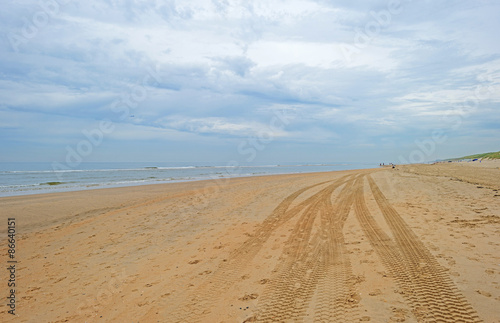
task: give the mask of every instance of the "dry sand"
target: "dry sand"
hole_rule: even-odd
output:
[[[8,217],[15,217],[17,234],[16,257],[16,316],[10,315],[6,306],[8,270],[0,272],[1,295],[0,322],[269,322],[273,321],[334,322],[416,322],[420,321],[467,322],[500,322],[500,163],[477,163],[399,166],[397,170],[381,169],[245,178],[15,197],[0,198],[2,224],[0,228],[2,261],[7,268],[6,230]]]

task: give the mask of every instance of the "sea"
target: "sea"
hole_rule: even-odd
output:
[[[373,168],[378,167],[378,163],[354,163],[346,162],[317,164],[301,163],[285,163],[273,165],[245,165],[217,163],[205,163],[137,162],[83,162],[74,167],[66,166],[62,167],[58,164],[41,162],[35,163],[28,162],[12,163],[2,162],[0,166],[0,197],[35,194],[107,188],[203,180],[233,177],[240,177],[319,172]]]

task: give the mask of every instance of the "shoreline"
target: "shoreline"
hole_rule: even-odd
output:
[[[326,175],[339,172],[354,172],[361,171],[358,169],[349,170],[322,172],[301,173],[289,174],[272,174],[197,180],[152,184],[146,184],[130,186],[98,188],[74,191],[53,192],[0,197],[0,203],[5,207],[15,207],[12,213],[29,212],[36,213],[35,209],[30,209],[29,206],[33,205],[39,209],[41,204],[45,207],[37,212],[44,212],[39,216],[44,219],[35,223],[27,222],[28,228],[35,227],[39,229],[49,226],[44,223],[48,217],[50,226],[61,218],[68,218],[68,213],[77,214],[89,212],[96,209],[105,211],[110,208],[110,200],[95,200],[101,193],[105,194],[117,200],[111,201],[111,207],[123,206],[132,196],[134,201],[154,199],[164,194],[178,191],[193,190],[205,200],[216,191],[218,191],[229,185],[250,179],[262,179],[266,178],[280,180],[280,178],[292,178],[296,176],[306,176],[313,175],[317,176]],[[60,200],[72,200],[73,205],[70,212],[69,208],[61,209],[63,216],[57,216],[57,209],[50,206]],[[4,237],[6,233],[6,228],[0,226],[0,237]],[[128,197],[120,199],[120,195],[125,195]],[[89,205],[88,200],[95,201]],[[368,169],[376,172],[377,169]]]
[[[240,166],[236,168],[224,166],[180,167],[175,169],[187,169],[191,170],[210,169],[225,169],[224,173],[220,172],[191,177],[163,179],[150,179],[130,180],[126,182],[81,183],[77,186],[66,187],[67,184],[75,184],[75,182],[64,182],[51,180],[47,182],[34,184],[25,185],[34,187],[31,189],[8,192],[0,192],[0,198],[7,197],[68,192],[86,191],[91,190],[112,188],[133,187],[147,185],[156,185],[185,182],[189,182],[235,178],[253,177],[258,176],[281,175],[302,174],[335,171],[363,169],[367,169],[370,167],[358,167],[362,165],[350,165],[356,168],[308,171],[300,171],[280,173],[253,173],[243,174],[234,171],[234,169],[257,168],[255,169],[266,168],[277,169],[290,168],[313,167],[336,167],[349,166],[349,163],[337,163],[339,164],[297,165]],[[158,170],[158,167],[145,167],[138,169],[107,169],[83,170],[86,172],[101,172],[106,171],[113,172],[117,171]],[[369,163],[362,163],[366,166],[376,166]],[[39,171],[46,174],[49,171]],[[74,170],[78,173],[81,170]],[[230,176],[224,176],[225,173]],[[166,170],[171,168],[161,169]]]
[[[231,178],[222,184],[210,180],[7,197],[0,198],[5,224],[8,217],[16,217],[18,241],[15,255],[19,257],[16,318],[7,314],[8,306],[0,302],[0,315],[3,321],[103,321],[220,321],[231,322],[285,320],[300,312],[300,320],[309,321],[323,314],[330,319],[415,322],[432,318],[434,307],[447,319],[465,318],[470,321],[498,322],[500,297],[500,240],[500,181],[495,184],[500,172],[497,167],[436,165],[405,165],[396,170],[381,168],[315,173],[287,174]],[[6,254],[6,244],[0,247],[2,253]],[[443,302],[443,294],[451,296]]]

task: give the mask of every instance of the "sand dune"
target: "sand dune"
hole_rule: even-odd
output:
[[[40,322],[92,322],[105,321],[128,322],[404,322],[500,322],[500,163],[489,162],[478,165],[452,163],[448,164],[400,166],[396,169],[381,169],[271,176],[27,196],[0,199],[3,218],[15,217],[17,224],[17,290],[16,317],[9,314],[6,303],[0,305],[1,321]],[[0,229],[3,241],[6,235],[6,225]],[[6,282],[8,273],[4,270],[1,277]],[[1,254],[8,253],[4,243]]]

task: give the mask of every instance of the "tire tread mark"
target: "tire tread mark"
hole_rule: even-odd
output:
[[[189,293],[184,297],[185,301],[168,315],[175,322],[203,322],[203,318],[210,313],[210,309],[220,295],[222,291],[230,286],[241,276],[240,274],[257,254],[276,229],[291,219],[299,214],[302,209],[316,199],[314,195],[290,209],[291,204],[303,193],[313,188],[327,183],[334,182],[332,185],[342,185],[350,175],[346,175],[336,180],[325,181],[308,186],[297,191],[285,198],[262,223],[255,231],[252,237],[248,239],[239,247],[230,254],[226,262],[221,263],[219,267],[210,277],[210,282],[202,285],[191,293]]]
[[[318,302],[314,309],[315,321],[331,321],[332,319],[353,321],[356,305],[349,302],[354,288],[348,283],[352,275],[350,264],[345,248],[342,232],[343,225],[349,213],[353,200],[353,194],[352,189],[354,180],[350,179],[337,197],[338,202],[334,208],[331,201],[331,195],[341,185],[331,185],[316,194],[302,206],[304,209],[300,218],[285,244],[284,253],[284,259],[275,269],[277,273],[268,287],[261,302],[263,303],[262,310],[258,317],[257,322],[265,322],[295,320],[303,320],[310,301],[316,292]],[[311,235],[313,224],[319,216],[321,227],[315,234]]]
[[[416,317],[420,321],[429,321],[452,322],[462,321],[469,322],[481,322],[476,312],[454,285],[447,273],[398,213],[390,204],[378,187],[372,177],[368,175],[367,179],[372,193],[395,239],[389,238],[376,223],[374,219],[369,213],[364,198],[362,181],[357,182],[358,190],[356,205],[358,218],[370,241],[388,269],[396,280]]]
[[[325,200],[330,197],[334,190],[345,183],[337,182],[323,189],[299,205],[303,209],[299,218],[287,240],[281,258],[283,259],[274,270],[276,272],[264,294],[261,302],[263,306],[259,314],[258,321],[262,322],[292,320],[302,320],[317,283],[321,264],[324,257],[324,246],[321,242],[321,229],[312,236],[313,225],[318,214],[321,210]]]
[[[314,322],[329,322],[333,321],[342,322],[350,322],[357,321],[359,315],[357,305],[357,300],[352,296],[357,293],[355,286],[351,281],[353,276],[352,269],[346,248],[343,233],[343,228],[351,209],[354,199],[354,179],[347,183],[335,206],[332,205],[331,200],[326,201],[327,206],[326,210],[331,210],[331,212],[327,212],[323,218],[325,222],[323,226],[326,232],[327,245],[327,253],[324,272],[322,279],[318,284],[317,295],[317,300],[314,313]]]

